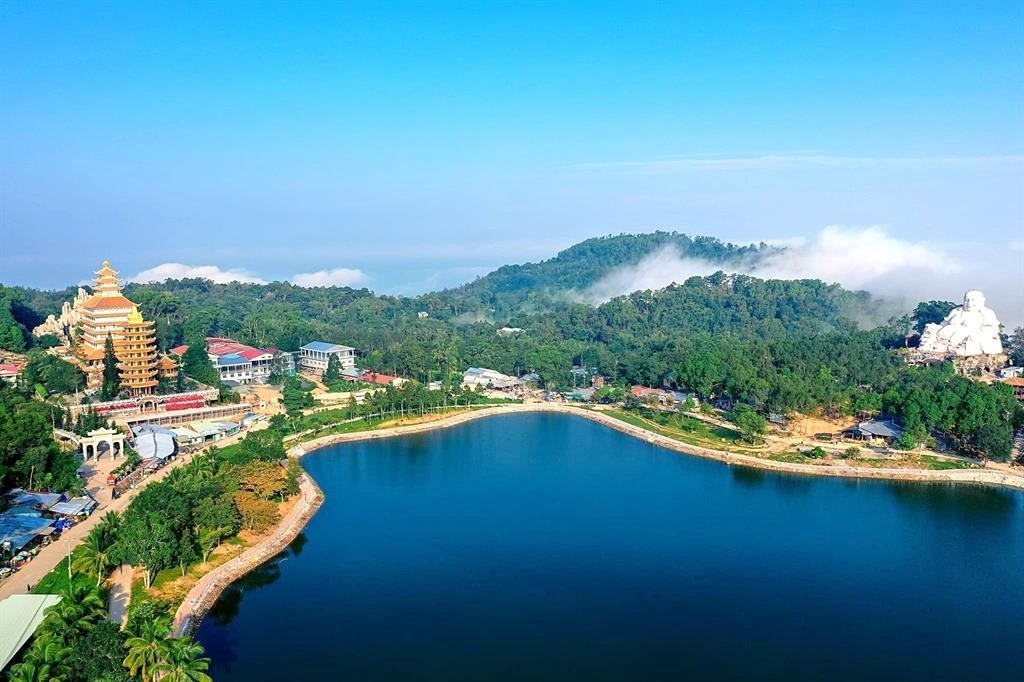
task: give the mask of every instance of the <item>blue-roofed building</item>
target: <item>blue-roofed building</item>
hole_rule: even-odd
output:
[[[300,371],[318,375],[323,375],[326,370],[331,357],[336,356],[340,363],[341,371],[355,366],[355,348],[347,346],[319,341],[314,341],[300,347],[299,367]]]
[[[230,353],[216,358],[216,365],[222,381],[232,381],[241,384],[246,384],[251,382],[253,378],[253,367],[252,363],[248,358],[236,353]]]

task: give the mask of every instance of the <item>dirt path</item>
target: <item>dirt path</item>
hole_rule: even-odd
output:
[[[109,619],[123,628],[127,619],[127,610],[130,602],[132,585],[134,573],[134,567],[123,564],[114,571],[108,584],[108,607]]]

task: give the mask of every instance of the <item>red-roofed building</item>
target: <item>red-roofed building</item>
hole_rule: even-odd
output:
[[[184,355],[190,347],[187,345],[181,345],[170,349],[169,353],[180,357]]]
[[[9,363],[2,363],[0,366],[0,380],[6,381],[10,383],[14,383],[19,375],[22,368],[20,365]]]
[[[1024,402],[1024,378],[1020,377],[1011,377],[1002,381],[1013,388],[1015,397],[1019,401]]]
[[[370,371],[366,371],[359,379],[361,381],[381,385],[390,385],[399,386],[407,381],[407,380],[400,377]]]
[[[265,383],[275,367],[279,365],[279,371],[284,374],[294,373],[294,362],[290,353],[269,349],[262,349],[247,345],[226,337],[206,337],[206,351],[223,380],[246,384],[251,383]],[[176,354],[180,348],[183,355],[188,346],[180,346],[170,351]]]

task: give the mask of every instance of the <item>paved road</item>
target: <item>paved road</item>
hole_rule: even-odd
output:
[[[123,460],[112,461],[106,457],[85,464],[88,478],[86,488],[98,503],[98,507],[88,518],[61,534],[60,539],[40,551],[39,555],[13,575],[0,583],[0,599],[16,594],[25,594],[29,584],[35,585],[62,561],[66,561],[69,554],[97,523],[107,511],[124,509],[141,489],[153,481],[162,480],[172,470],[190,460],[194,455],[178,456],[175,461],[142,480],[138,487],[129,491],[116,500],[112,500],[112,491],[106,484],[107,474]],[[244,437],[247,430],[217,442],[218,447],[229,445]],[[255,424],[251,430],[263,429],[267,425],[265,421]]]

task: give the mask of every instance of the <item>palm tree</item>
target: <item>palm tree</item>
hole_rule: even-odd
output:
[[[9,679],[10,682],[62,682],[65,678],[59,673],[49,664],[26,659],[22,663],[12,666]]]
[[[12,667],[10,680],[17,682],[62,682],[70,672],[65,665],[65,660],[71,650],[63,641],[55,637],[47,635],[37,637],[22,663]]]
[[[73,634],[85,634],[97,623],[103,620],[106,616],[105,604],[97,588],[87,585],[71,583],[60,590],[61,601],[48,609],[40,628],[40,637],[52,636],[56,641],[67,641]]]
[[[72,568],[87,575],[96,577],[97,588],[115,564],[111,554],[113,542],[106,528],[102,528],[102,521],[86,537],[76,551],[72,563]]]
[[[212,682],[212,678],[207,673],[210,662],[209,658],[203,657],[204,651],[202,646],[184,638],[171,638],[164,641],[162,660],[153,667],[153,677],[161,682]]]
[[[141,675],[144,681],[153,679],[154,666],[161,660],[161,654],[171,627],[170,617],[157,617],[141,624],[137,633],[125,642],[125,647],[128,652],[123,662],[133,676]]]

